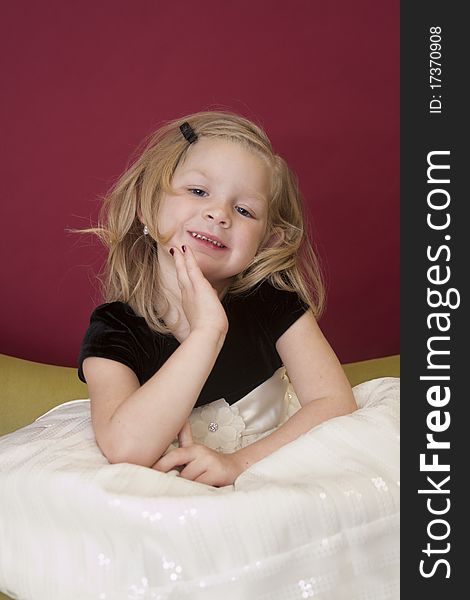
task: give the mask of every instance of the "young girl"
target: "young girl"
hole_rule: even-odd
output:
[[[352,412],[357,407],[350,386],[338,360],[316,323],[324,298],[317,261],[307,237],[297,181],[282,158],[275,154],[264,131],[245,118],[226,112],[200,112],[166,124],[152,138],[143,152],[106,197],[100,227],[89,231],[97,233],[109,248],[106,276],[106,302],[94,310],[79,356],[79,377],[88,384],[93,428],[99,448],[111,463],[128,462],[162,471],[180,470],[180,477],[214,486],[228,486],[248,467],[327,419]],[[291,410],[295,390],[298,411]]]

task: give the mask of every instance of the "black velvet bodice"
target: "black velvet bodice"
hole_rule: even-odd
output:
[[[239,296],[226,296],[222,301],[228,317],[229,327],[223,347],[195,405],[200,406],[223,397],[229,404],[233,404],[270,377],[282,364],[275,345],[277,340],[308,308],[295,293],[277,290],[266,281],[251,293]],[[92,356],[107,358],[124,364],[134,371],[141,385],[153,376],[180,344],[174,336],[155,333],[148,326],[144,318],[137,315],[129,305],[121,302],[113,302],[100,305],[93,312],[80,350],[78,377],[86,383],[82,368],[83,359]]]

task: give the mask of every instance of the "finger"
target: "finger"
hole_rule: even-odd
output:
[[[173,247],[173,255],[177,278],[177,280],[181,290],[189,288],[192,289],[192,284],[190,279],[188,273],[184,257],[182,251],[176,247]]]
[[[214,482],[214,480],[209,471],[206,470],[193,480],[194,481],[200,483],[217,487]]]
[[[188,265],[189,270],[197,271],[202,274],[202,272],[197,262],[196,258],[192,249],[190,245],[185,245],[184,248],[183,255],[185,260]]]
[[[151,467],[152,469],[157,470],[161,470],[159,467],[159,460],[162,460],[160,459],[154,463]],[[171,447],[170,446],[171,450],[166,450],[164,454],[161,456],[164,456],[175,450],[175,448]]]
[[[194,460],[189,463],[182,469],[179,476],[189,480],[194,481],[199,477],[205,473],[206,467],[202,465],[200,461]]]
[[[180,447],[185,447],[189,446],[193,444],[193,440],[190,422],[187,420],[178,435],[178,441]]]
[[[183,254],[186,265],[188,275],[191,280],[194,284],[200,283],[202,281],[206,282],[210,285],[201,270],[198,264],[195,256],[190,246],[186,244],[185,248],[185,252]]]
[[[212,293],[214,297],[218,299],[218,295],[217,291],[206,278],[199,266],[191,246],[187,245],[183,254],[187,269],[188,275],[193,285],[195,290],[203,288],[203,290]]]
[[[167,472],[177,466],[185,465],[192,460],[192,454],[189,452],[190,448],[179,448],[162,457],[155,463],[154,468],[160,471]]]

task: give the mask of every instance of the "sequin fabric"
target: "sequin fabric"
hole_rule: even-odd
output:
[[[394,378],[381,378],[353,388],[360,409],[352,414],[325,422],[250,467],[230,486],[216,488],[181,478],[177,472],[164,473],[130,464],[109,464],[96,446],[90,420],[89,401],[85,399],[63,404],[30,425],[0,439],[0,590],[16,598],[27,600],[148,600],[152,599],[297,600],[308,598],[333,600],[398,599],[399,574],[399,381]],[[243,443],[267,435],[275,417],[281,423],[296,406],[294,394],[283,373],[258,393],[286,388],[281,403],[270,413],[262,414],[260,426],[250,398],[229,415],[223,402],[194,417],[202,438],[217,434],[226,427],[222,444]],[[210,423],[217,423],[218,429],[210,431]]]

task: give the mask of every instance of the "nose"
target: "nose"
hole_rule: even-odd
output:
[[[214,204],[205,208],[204,213],[204,218],[208,220],[215,221],[219,225],[223,227],[229,227],[231,222],[229,212],[227,207],[221,203],[217,203],[219,204]]]

